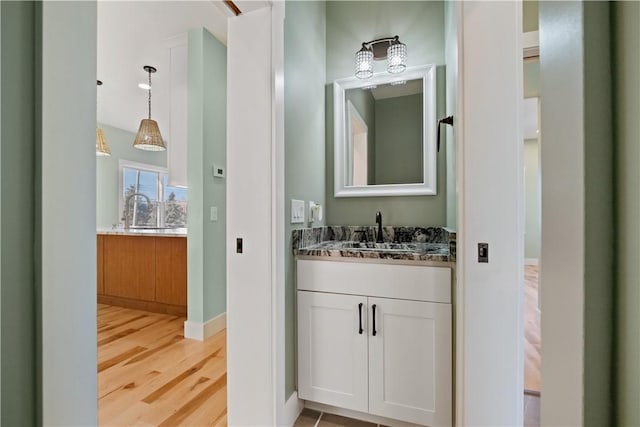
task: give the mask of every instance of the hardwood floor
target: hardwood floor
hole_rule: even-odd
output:
[[[525,364],[524,373],[525,377],[524,382],[526,390],[540,392],[541,388],[541,345],[540,322],[540,311],[537,310],[538,292],[538,266],[527,265],[525,268],[524,311],[525,335]]]
[[[152,313],[98,304],[98,384],[99,426],[226,426],[226,330],[202,342],[183,338],[183,317]]]

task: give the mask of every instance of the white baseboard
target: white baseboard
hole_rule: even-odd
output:
[[[185,338],[193,339],[203,341],[208,338],[225,329],[226,327],[226,312],[225,312],[203,323],[186,320],[184,323],[184,334]]]
[[[283,410],[283,414],[278,423],[279,427],[280,426],[292,427],[300,414],[304,408],[304,401],[299,399],[296,390],[286,402]]]
[[[539,259],[537,258],[525,258],[525,265],[533,265],[537,266],[539,263]]]

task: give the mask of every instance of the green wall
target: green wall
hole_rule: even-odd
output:
[[[614,107],[616,147],[615,169],[616,189],[616,284],[616,350],[614,378],[615,383],[614,396],[617,426],[640,426],[640,406],[638,402],[640,394],[640,211],[640,122],[640,83],[638,77],[640,73],[640,2],[616,2],[612,5],[613,55]]]
[[[1,293],[0,323],[1,351],[1,415],[0,424],[4,426],[27,426],[36,424],[36,380],[35,327],[36,305],[34,283],[34,236],[35,110],[35,2],[1,2],[0,3],[1,105],[0,160],[1,206],[0,225],[2,236],[0,251]]]
[[[334,198],[333,131],[333,110],[332,83],[335,79],[353,76],[354,68],[354,54],[362,42],[385,36],[399,35],[400,39],[407,45],[408,53],[407,66],[437,64],[437,116],[441,117],[444,112],[445,92],[444,65],[444,2],[403,2],[340,1],[326,3],[326,77],[327,87],[325,92],[326,106],[326,176],[327,224],[338,225],[365,225],[374,223],[376,210],[382,211],[384,223],[388,225],[426,225],[443,226],[446,222],[446,179],[445,150],[441,150],[438,156],[438,194],[433,196]],[[385,63],[374,63],[374,72],[384,71]]]
[[[284,45],[285,49],[284,63],[285,131],[285,211],[287,220],[285,230],[285,248],[287,256],[285,260],[286,277],[285,286],[285,342],[286,386],[285,395],[287,399],[296,389],[296,301],[294,267],[293,257],[291,251],[291,229],[309,225],[307,224],[289,224],[291,199],[306,200],[306,209],[310,200],[325,206],[325,120],[324,85],[326,80],[325,71],[325,34],[325,2],[309,1],[287,1],[285,7]],[[322,226],[323,222],[317,222],[313,224]]]
[[[540,64],[539,59],[534,59],[526,60],[523,67],[524,73],[524,79],[523,83],[524,93],[524,98],[536,97],[540,96]]]
[[[423,133],[422,122],[423,112],[422,93],[413,95],[382,99],[376,100],[375,105],[375,138],[376,184],[395,184],[423,182]]]
[[[585,338],[585,375],[584,412],[585,426],[597,426],[610,425],[612,420],[612,382],[613,312],[614,246],[613,175],[613,134],[610,17],[610,3],[601,1],[583,2],[584,24],[584,97],[585,149],[585,267],[585,310],[584,314]]]
[[[538,0],[523,0],[523,32],[538,31],[539,27],[538,18],[539,3]]]
[[[111,150],[112,155],[108,157],[104,156],[96,157],[96,216],[98,228],[110,228],[115,224],[121,224],[122,214],[119,210],[119,160],[126,160],[167,168],[167,156],[166,151],[156,152],[139,150],[132,147],[135,134],[115,127],[99,123],[98,126],[102,128],[104,132]],[[97,90],[103,91],[108,87],[106,83]]]
[[[212,165],[226,166],[226,47],[202,27],[189,31],[188,37],[188,176],[189,198],[188,237],[188,321],[205,322],[226,311],[226,178],[213,177]],[[210,207],[218,207],[218,220],[214,222],[210,220]]]
[[[524,154],[523,152],[525,172],[525,258],[530,259],[538,259],[540,255],[540,176],[539,145],[537,140],[524,140]]]

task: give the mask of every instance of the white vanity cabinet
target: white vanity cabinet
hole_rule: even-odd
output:
[[[431,426],[450,426],[452,422],[452,351],[451,268],[445,267],[299,259],[297,263],[298,295],[298,393],[300,398],[318,403],[412,423]]]

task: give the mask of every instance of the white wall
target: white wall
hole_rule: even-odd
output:
[[[458,343],[457,387],[458,425],[474,425],[511,426],[522,425],[523,411],[523,331],[522,308],[523,258],[522,145],[513,142],[522,140],[520,128],[520,105],[522,97],[522,52],[520,42],[522,30],[521,2],[464,2],[459,6],[462,11],[462,34],[459,34],[461,82],[458,86],[462,111],[456,124],[460,148],[458,160],[459,174],[458,222],[459,228],[457,324]],[[477,245],[480,241],[489,244],[489,264],[477,263]]]
[[[41,300],[39,347],[41,356],[40,382],[42,410],[39,425],[97,425],[97,404],[96,287],[96,224],[95,201],[96,181],[95,134],[96,112],[96,2],[81,2],[42,2],[38,7],[41,30],[39,35],[41,70],[38,75],[40,104],[36,143],[36,192],[37,292]]]

